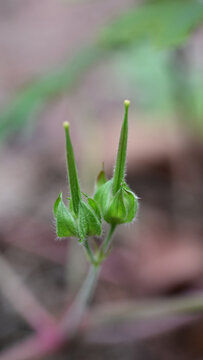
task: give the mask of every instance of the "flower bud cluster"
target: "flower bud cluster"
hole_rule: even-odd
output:
[[[119,224],[130,223],[135,219],[138,207],[138,198],[129,188],[125,181],[125,173],[128,131],[128,110],[130,102],[125,99],[125,115],[121,130],[116,162],[114,173],[112,179],[107,180],[103,169],[97,178],[96,189],[93,199],[87,196],[85,200],[82,191],[81,193],[78,177],[74,154],[69,132],[69,123],[65,121],[64,126],[66,137],[67,163],[68,175],[70,190],[70,198],[68,208],[64,203],[62,197],[62,193],[60,193],[54,205],[54,214],[56,221],[56,233],[59,238],[70,237],[76,237],[82,243],[86,241],[88,236],[101,235],[102,229],[102,223],[103,219],[114,227]]]

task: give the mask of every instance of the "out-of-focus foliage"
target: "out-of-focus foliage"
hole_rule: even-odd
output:
[[[133,44],[127,51],[123,49],[116,53],[113,62],[114,71],[119,80],[122,85],[122,92],[133,94],[136,100],[136,106],[147,112],[166,113],[174,113],[179,105],[184,108],[187,115],[187,120],[191,119],[190,125],[203,130],[203,124],[202,120],[203,116],[203,69],[195,69],[188,66],[179,59],[177,53],[168,49],[162,49],[158,51],[151,43],[146,42],[138,46]],[[176,96],[179,91],[179,97]]]
[[[123,15],[103,31],[100,37],[100,40],[103,45],[111,47],[118,46],[124,46],[136,41],[150,40],[154,44],[160,47],[168,47],[180,45],[186,40],[191,31],[203,21],[203,4],[199,1],[157,1],[152,3],[139,6],[133,9],[131,9]]]
[[[195,71],[191,71],[189,82],[190,82],[191,88],[190,96],[187,100],[191,105],[190,109],[192,117],[196,119],[196,123],[197,127],[203,131],[203,80],[203,69],[199,70],[199,69]]]
[[[68,90],[73,86],[74,86],[81,76],[94,62],[100,58],[101,50],[97,47],[91,46],[82,50],[67,64],[52,73],[46,75],[35,81],[21,92],[15,98],[0,115],[0,141],[10,134],[20,129],[31,119],[31,115],[41,107],[47,100],[56,96]]]
[[[136,100],[136,106],[146,111],[169,112],[174,109],[174,101],[172,91],[173,78],[170,69],[171,53],[168,49],[164,49],[158,52],[155,47],[148,43],[138,45],[133,45],[126,51],[123,49],[117,52],[113,60],[113,65],[114,71],[119,80],[120,84],[122,84],[122,92],[132,94]]]
[[[116,20],[107,25],[98,35],[97,40],[93,45],[81,51],[75,55],[74,59],[54,72],[34,81],[31,85],[21,92],[15,98],[0,115],[0,141],[10,134],[22,128],[32,117],[33,112],[54,96],[68,90],[80,79],[82,74],[96,62],[104,58],[105,55],[110,53],[116,48],[127,49],[126,56],[128,63],[130,64],[127,75],[130,82],[135,77],[141,85],[141,92],[145,93],[145,98],[140,96],[143,105],[149,106],[170,108],[172,99],[170,93],[171,81],[176,78],[175,69],[173,75],[167,67],[168,57],[172,54],[164,54],[163,49],[174,51],[181,45],[183,45],[191,32],[203,22],[203,4],[201,0],[187,1],[180,0],[174,1],[165,0],[163,1],[157,0],[142,4],[129,10],[123,14]],[[188,85],[192,88],[189,90],[191,107],[190,111],[197,119],[195,123],[200,127],[202,123],[201,118],[203,114],[201,83],[202,75],[191,72]],[[149,97],[147,83],[156,79],[156,91],[152,91],[153,96]],[[129,50],[129,46],[139,45],[143,45],[143,50],[138,50],[136,57],[136,66],[133,66],[135,51]],[[146,43],[150,44],[149,48],[144,47]],[[172,80],[168,79],[172,75]]]

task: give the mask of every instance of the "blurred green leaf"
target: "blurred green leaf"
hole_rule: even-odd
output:
[[[145,40],[150,41],[155,45],[159,47],[168,47],[180,45],[186,40],[191,31],[203,21],[203,4],[199,1],[175,1],[155,2],[139,6],[128,11],[103,31],[100,37],[100,42],[105,46],[111,47],[128,45],[136,41]]]
[[[197,131],[198,133],[199,134],[203,132],[203,69],[197,68],[199,69],[189,69],[189,73],[187,73],[188,88],[189,90],[185,92],[185,96],[184,100],[185,110],[186,111],[188,116],[185,119],[193,129]]]
[[[186,41],[192,30],[201,24],[203,20],[203,5],[201,0],[197,1],[179,0],[175,1],[163,0],[156,0],[143,5],[142,4],[131,9],[101,30],[96,43],[78,52],[72,60],[59,69],[36,80],[22,91],[19,92],[16,96],[0,114],[0,141],[4,139],[9,135],[23,129],[26,124],[33,118],[33,113],[41,108],[46,101],[70,89],[93,64],[100,60],[113,49],[119,47],[125,48],[128,45],[150,42],[158,47],[167,48],[176,47],[182,44]],[[198,114],[202,112],[202,99],[200,90],[192,92],[198,96],[193,102],[198,109]],[[200,88],[196,81],[197,86],[195,87]]]
[[[93,64],[100,59],[102,50],[93,45],[78,52],[71,61],[70,61],[64,66],[54,72],[41,77],[42,78],[36,80],[22,91],[17,94],[13,101],[10,102],[0,115],[0,141],[4,139],[9,135],[24,127],[25,124],[31,119],[31,115],[33,115],[34,111],[39,110],[44,103],[46,101],[65,92],[75,85],[88,68]]]
[[[163,49],[158,51],[155,47],[148,43],[144,43],[137,46],[133,44],[126,52],[123,48],[118,52],[117,52],[113,59],[113,70],[119,81],[123,94],[131,94],[132,99],[140,109],[147,111],[162,113],[174,111],[174,101],[172,93],[172,84],[174,80],[170,70],[171,51],[167,49]]]

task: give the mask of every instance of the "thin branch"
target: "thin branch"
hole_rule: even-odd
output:
[[[97,326],[110,324],[119,323],[136,320],[146,319],[166,316],[174,314],[180,315],[185,314],[199,314],[203,315],[203,293],[195,295],[168,300],[144,301],[134,302],[130,302],[114,303],[102,306],[95,306],[88,312],[86,320],[86,325],[89,329],[89,327],[97,327]]]
[[[25,340],[4,350],[0,355],[0,360],[29,360],[44,356],[50,354],[60,348],[60,347],[65,340],[61,337],[60,337],[59,333],[54,331],[52,333],[50,330],[46,329],[43,333],[31,336]]]
[[[42,328],[53,326],[55,322],[54,318],[48,312],[38,301],[25,285],[23,283],[20,278],[11,267],[7,260],[2,256],[0,256],[0,289],[5,297],[6,296],[9,301],[13,306],[18,313],[26,320],[31,327],[40,332]]]

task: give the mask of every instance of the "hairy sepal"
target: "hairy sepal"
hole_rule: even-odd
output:
[[[100,236],[102,231],[101,226],[101,213],[99,207],[94,199],[88,198],[88,203],[86,203],[82,200],[80,200],[79,205],[79,210],[77,217],[73,211],[71,199],[69,203],[69,208],[67,208],[63,201],[61,192],[54,205],[54,214],[56,221],[56,233],[59,238],[70,237],[74,236],[78,238],[81,243],[89,236],[97,235]]]
[[[62,193],[60,193],[54,205],[54,213],[56,220],[56,233],[59,238],[75,236],[78,236],[76,222],[71,212],[65,205],[62,198]]]
[[[79,209],[78,228],[78,232],[80,240],[80,242],[84,242],[87,237],[88,236],[101,235],[102,230],[101,225],[101,216],[100,211],[95,201],[94,200],[89,198],[88,200],[88,204],[87,205],[84,201],[80,201]]]
[[[130,189],[125,182],[122,183],[118,191],[114,195],[112,190],[112,186],[113,178],[99,188],[96,192],[94,197],[100,207],[103,216],[105,221],[111,224],[119,224],[130,223],[135,219],[138,207],[138,201],[137,197]]]

